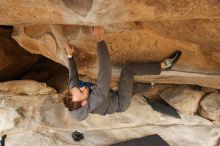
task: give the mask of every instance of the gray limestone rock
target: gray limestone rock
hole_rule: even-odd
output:
[[[220,94],[218,93],[212,93],[208,95],[204,97],[204,98],[200,103],[199,113],[204,117],[208,119],[216,121],[220,121]]]
[[[165,90],[161,93],[161,97],[169,104],[182,113],[189,114],[195,114],[197,111],[199,104],[200,99],[203,97],[204,93],[205,92],[199,91],[198,91],[188,88],[176,87],[178,88],[169,88]]]

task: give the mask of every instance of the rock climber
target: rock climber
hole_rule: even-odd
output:
[[[75,119],[80,121],[86,119],[89,113],[102,115],[111,114],[117,112],[123,112],[131,105],[132,98],[135,93],[143,91],[151,87],[151,84],[137,83],[133,83],[133,75],[158,75],[162,72],[160,71],[170,69],[173,65],[178,60],[182,53],[179,51],[174,52],[171,56],[165,59],[161,62],[141,63],[129,63],[125,65],[122,69],[119,80],[118,87],[118,91],[113,91],[110,87],[112,72],[110,58],[108,48],[104,40],[104,28],[101,26],[97,26],[93,28],[93,33],[97,40],[97,52],[99,65],[98,78],[96,84],[87,84],[82,83],[79,79],[77,68],[73,55],[76,50],[73,46],[71,46],[67,43],[64,44],[64,48],[66,49],[68,57],[69,63],[69,90],[70,96],[63,98],[64,105],[68,108],[72,115]]]

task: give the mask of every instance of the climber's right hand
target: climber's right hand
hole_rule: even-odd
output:
[[[75,47],[71,46],[70,45],[68,42],[66,43],[64,43],[63,47],[66,49],[67,55],[72,56],[73,55],[75,51]]]
[[[93,29],[93,34],[95,35],[97,42],[100,41],[104,40],[104,27],[102,26],[94,26]]]

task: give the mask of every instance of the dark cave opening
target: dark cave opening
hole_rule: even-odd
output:
[[[21,75],[16,78],[16,79],[21,80],[34,80],[36,81],[45,83],[50,86],[54,88],[59,92],[63,92],[67,87],[68,83],[68,69],[62,65],[51,60],[43,56],[42,56],[37,63],[34,64],[31,68]]]

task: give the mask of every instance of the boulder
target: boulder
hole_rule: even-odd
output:
[[[200,104],[199,113],[204,117],[208,119],[220,122],[220,94],[218,93],[212,93],[208,95],[203,98],[203,100],[201,100]]]
[[[167,142],[171,145],[178,145],[183,146],[187,145],[192,146],[199,145],[214,145],[220,136],[220,130],[209,121],[197,115],[187,115],[181,114],[182,119],[178,119],[165,115],[153,110],[150,105],[149,105],[139,96],[134,97],[131,105],[127,111],[122,113],[117,113],[104,116],[94,114],[90,114],[86,120],[82,121],[77,121],[72,118],[70,112],[65,107],[60,104],[62,98],[57,93],[52,95],[20,96],[3,97],[5,100],[5,106],[9,106],[19,114],[20,118],[16,122],[15,128],[5,131],[7,135],[6,144],[11,146],[40,145],[46,145],[51,146],[56,145],[60,146],[67,145],[109,145],[117,142],[150,135],[157,133],[159,135]],[[84,135],[84,139],[79,142],[74,141],[71,136],[72,132],[76,130],[82,132]]]
[[[0,133],[5,130],[7,129],[11,129],[16,127],[15,126],[16,119],[20,117],[17,113],[15,109],[11,107],[0,107],[0,116],[1,114],[0,119]]]
[[[166,89],[160,94],[163,99],[170,105],[182,113],[189,114],[194,114],[196,113],[199,106],[200,99],[202,98],[205,93],[201,91],[197,91],[189,88],[175,87],[177,88],[170,88]]]
[[[2,82],[0,84],[0,90],[2,91],[11,92],[15,94],[19,94],[32,95],[52,94],[56,93],[56,90],[51,87],[47,86],[45,83],[41,83],[36,81],[28,80],[14,80],[16,81],[12,81]]]

